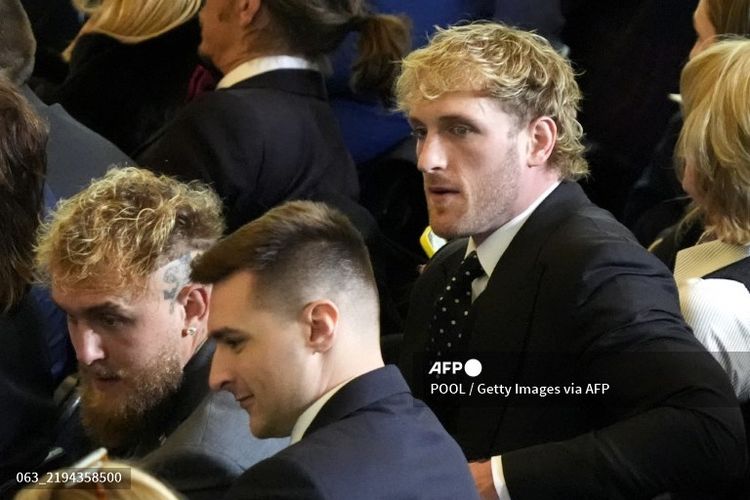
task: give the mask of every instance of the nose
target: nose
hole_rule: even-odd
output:
[[[227,364],[220,345],[218,345],[213,355],[209,376],[209,386],[213,391],[230,390],[231,377],[228,369],[227,368]]]
[[[418,140],[416,149],[417,161],[417,166],[420,171],[424,173],[430,173],[445,168],[447,162],[445,149],[438,134],[432,133],[428,133]]]
[[[106,354],[104,349],[102,337],[85,324],[80,322],[75,324],[69,320],[68,326],[71,339],[76,355],[78,361],[88,366],[99,360],[106,358]]]

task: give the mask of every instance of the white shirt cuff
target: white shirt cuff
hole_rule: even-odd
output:
[[[501,454],[491,457],[491,468],[493,481],[499,500],[511,500],[511,499],[504,476]]]

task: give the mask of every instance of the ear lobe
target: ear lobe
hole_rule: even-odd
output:
[[[529,144],[527,161],[529,166],[535,167],[545,165],[551,154],[557,139],[557,125],[551,117],[543,116],[532,121],[529,125]]]
[[[310,327],[307,341],[313,352],[322,353],[331,349],[335,341],[336,330],[339,320],[339,312],[337,306],[332,302],[328,300],[318,300],[307,305],[304,312],[306,321]]]

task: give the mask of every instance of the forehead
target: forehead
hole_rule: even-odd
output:
[[[243,314],[255,307],[252,299],[256,286],[256,280],[252,273],[245,271],[240,271],[232,274],[218,283],[214,284],[210,300],[209,329],[225,327],[227,322],[231,322],[233,318]]]
[[[408,117],[410,121],[417,121],[425,123],[429,121],[453,118],[462,118],[491,122],[506,123],[513,119],[512,115],[506,112],[499,101],[482,93],[471,91],[454,91],[445,93],[434,99],[418,99],[409,106]]]
[[[127,308],[142,305],[156,304],[161,298],[160,291],[158,287],[159,277],[154,273],[149,278],[144,285],[136,285],[126,288],[114,288],[106,286],[107,280],[96,282],[89,281],[72,287],[61,286],[53,280],[51,288],[52,298],[58,305],[69,313],[85,310],[92,307],[107,304]]]

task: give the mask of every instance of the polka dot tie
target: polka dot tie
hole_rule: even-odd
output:
[[[430,327],[430,341],[429,350],[439,358],[445,358],[447,353],[459,351],[465,347],[468,341],[468,333],[463,330],[472,302],[471,298],[472,292],[471,285],[473,280],[484,274],[476,252],[471,252],[462,262],[453,276],[449,279],[445,289],[436,304]]]

